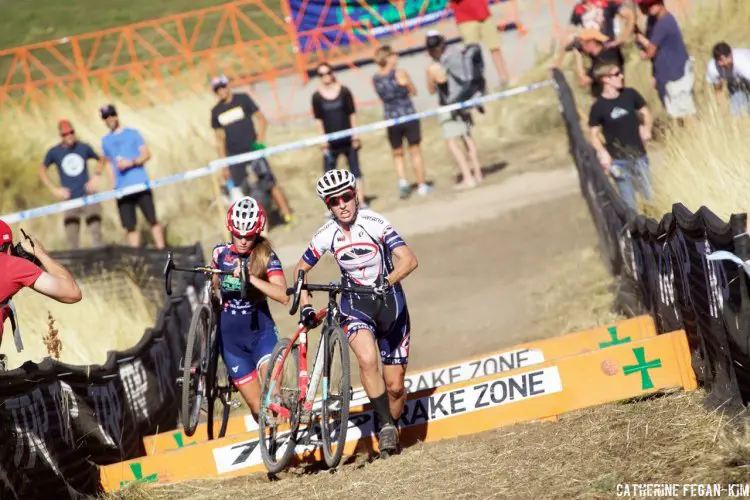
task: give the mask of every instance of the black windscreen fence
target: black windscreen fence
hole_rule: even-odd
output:
[[[678,202],[658,221],[640,214],[627,206],[600,165],[594,150],[583,131],[572,90],[561,71],[555,70],[554,79],[562,116],[569,140],[569,150],[579,174],[581,193],[585,199],[598,234],[599,247],[608,269],[618,282],[618,308],[628,315],[648,313],[654,318],[659,333],[682,329],[686,331],[691,351],[693,368],[699,381],[709,393],[709,403],[739,410],[750,398],[749,322],[748,277],[739,264],[726,260],[708,260],[708,256],[717,251],[728,251],[743,261],[750,259],[750,238],[746,232],[746,214],[734,214],[726,222],[703,205],[695,214]]]

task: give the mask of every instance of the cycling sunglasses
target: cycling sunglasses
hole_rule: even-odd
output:
[[[340,201],[347,203],[354,199],[354,194],[352,191],[348,191],[338,196],[332,196],[326,199],[326,205],[330,208],[340,205]]]

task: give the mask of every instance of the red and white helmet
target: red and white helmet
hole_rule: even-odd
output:
[[[237,237],[245,237],[259,234],[263,231],[266,221],[266,213],[262,206],[252,197],[245,196],[231,205],[227,213],[226,224],[230,232]]]

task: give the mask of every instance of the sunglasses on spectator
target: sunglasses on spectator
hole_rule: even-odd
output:
[[[318,72],[318,76],[323,77],[329,75],[331,75],[331,71],[329,69],[328,71],[324,70]]]
[[[69,131],[67,132],[61,132],[60,135],[62,137],[70,136],[75,134],[75,131]]]
[[[341,201],[348,203],[354,199],[354,192],[349,191],[339,196],[333,196],[326,199],[326,205],[330,208],[334,207],[339,205]]]
[[[117,114],[111,112],[101,113],[102,119],[106,119],[113,116],[117,116]]]
[[[623,75],[623,74],[620,70],[616,70],[615,72],[610,74],[609,76],[612,77],[618,77]]]

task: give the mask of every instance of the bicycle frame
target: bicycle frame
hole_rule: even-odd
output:
[[[328,372],[328,364],[330,363],[327,333],[334,324],[339,316],[339,309],[336,299],[337,292],[329,292],[329,300],[327,306],[317,311],[316,316],[316,322],[326,317],[326,321],[313,364],[313,372],[311,377],[308,371],[308,328],[301,326],[291,340],[290,345],[282,352],[282,362],[276,364],[270,378],[271,384],[268,392],[269,398],[273,393],[278,376],[286,358],[298,339],[300,352],[299,359],[299,366],[298,385],[299,391],[298,402],[302,408],[302,414],[307,417],[313,414],[315,392],[322,374]],[[270,403],[267,407],[287,419],[291,416],[289,410],[275,403]],[[328,381],[324,376],[322,400],[327,401]]]

